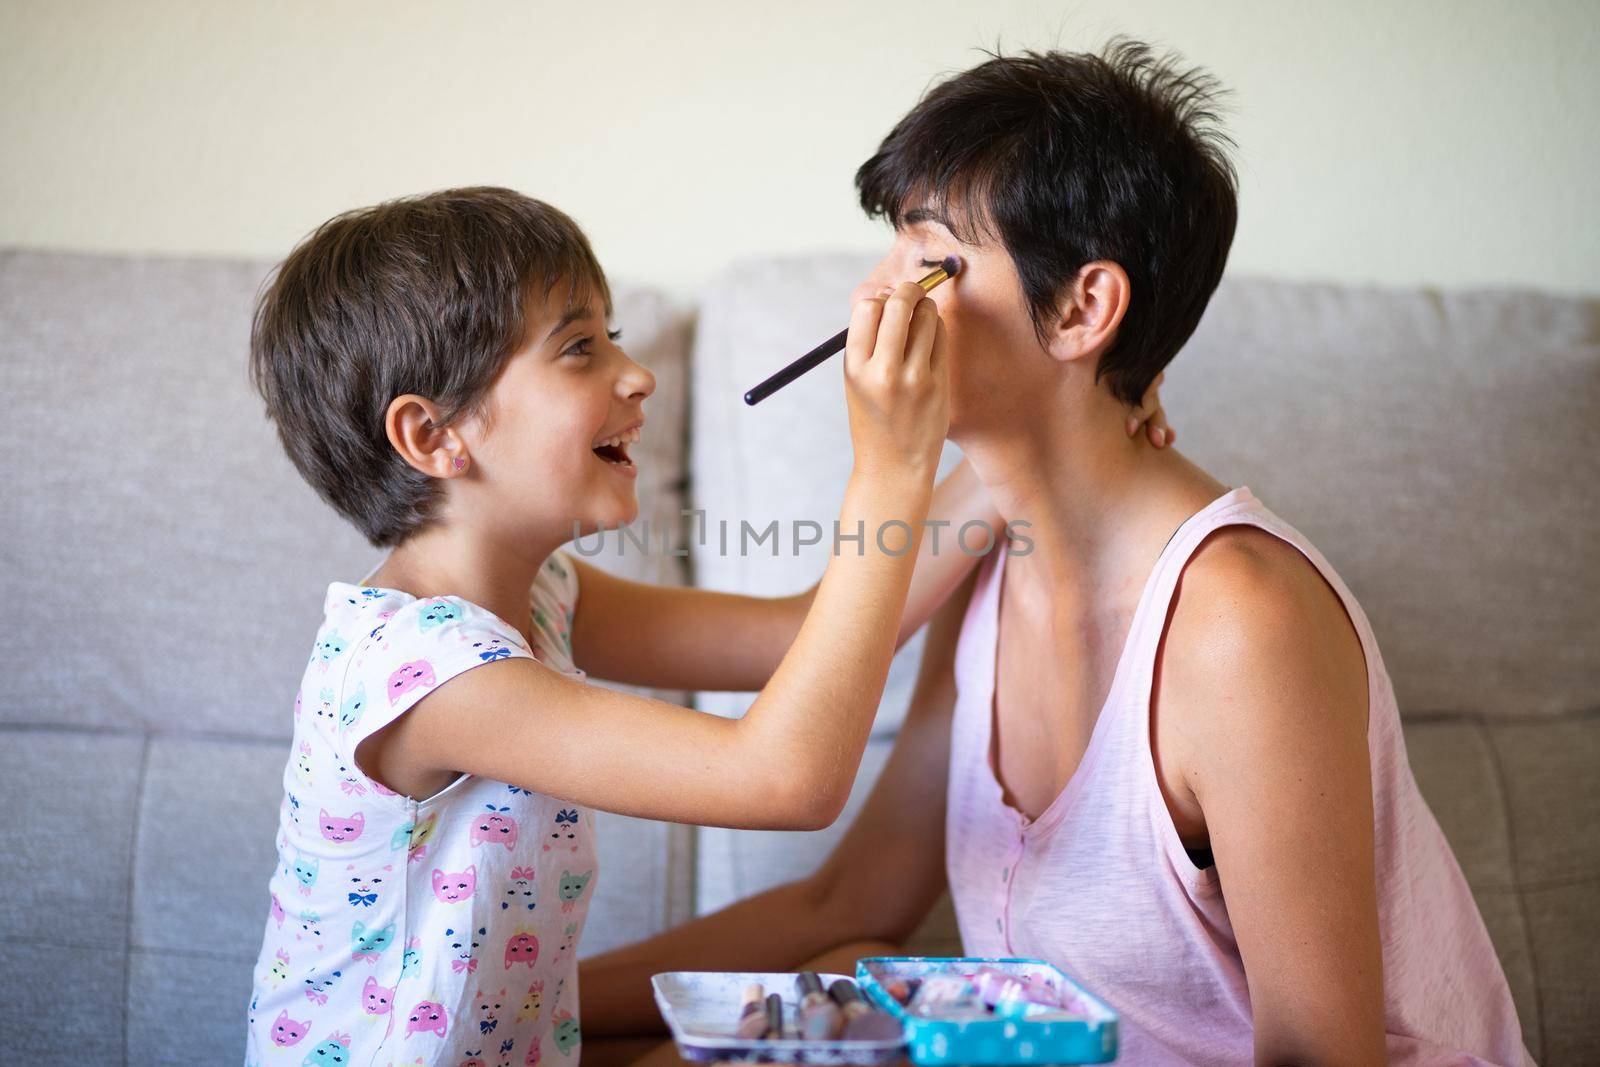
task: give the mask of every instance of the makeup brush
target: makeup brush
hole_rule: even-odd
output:
[[[766,1028],[762,1036],[762,1040],[783,1040],[786,1036],[783,1025],[783,1013],[781,996],[776,993],[772,993],[767,996],[765,1003],[766,1015]]]
[[[802,1039],[827,1041],[837,1038],[842,1020],[839,1007],[830,999],[819,976],[812,972],[803,972],[798,976],[797,983],[801,998],[797,1014],[797,1028]]]
[[[747,986],[743,992],[743,1001],[736,1029],[737,1036],[744,1039],[760,1039],[768,1026],[765,1010],[765,991],[760,982]]]
[[[754,405],[821,364],[845,347],[848,335],[847,327],[744,394],[746,405]],[[938,268],[916,282],[925,292],[930,292],[941,283],[957,275],[961,268],[961,261],[956,255],[944,258]]]
[[[891,1016],[868,1005],[854,983],[846,979],[837,979],[829,988],[829,995],[840,1007],[844,1021],[842,1039],[868,1041],[895,1041],[902,1037],[900,1024]]]

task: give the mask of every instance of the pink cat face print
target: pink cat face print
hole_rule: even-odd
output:
[[[360,837],[364,829],[364,813],[358,811],[347,816],[332,815],[325,808],[319,811],[319,825],[322,836],[327,840],[334,843],[344,843],[353,842]]]
[[[506,970],[517,964],[525,964],[531,969],[536,963],[539,952],[539,943],[537,938],[531,931],[524,929],[517,932],[507,941],[504,958],[504,965]]]
[[[412,690],[432,688],[436,683],[434,671],[430,663],[425,660],[417,660],[404,663],[389,676],[387,689],[391,706],[397,703],[401,696]]]
[[[442,1004],[426,1000],[418,1003],[411,1012],[406,1027],[406,1040],[416,1033],[432,1033],[441,1038],[446,1035],[448,1024],[448,1016],[445,1008]]]
[[[373,976],[368,976],[363,989],[363,1002],[365,1011],[368,1015],[375,1016],[389,1013],[392,1007],[393,987],[382,987]]]
[[[476,885],[476,867],[472,864],[463,871],[452,873],[437,868],[432,871],[432,888],[437,899],[442,903],[456,903],[467,900],[473,895]]]
[[[509,813],[509,808],[487,805],[485,811],[478,816],[469,834],[470,842],[474,847],[484,844],[495,845],[504,845],[508,851],[514,850],[518,837],[518,824]]]
[[[286,1047],[294,1045],[304,1038],[311,1025],[311,1020],[297,1021],[291,1019],[286,1010],[280,1013],[273,1025],[271,1036],[274,1043],[280,1047]]]

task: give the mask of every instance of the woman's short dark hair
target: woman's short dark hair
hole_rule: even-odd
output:
[[[583,232],[568,216],[551,206],[508,189],[476,186],[405,198],[344,213],[328,221],[298,245],[269,279],[255,309],[251,345],[251,374],[290,460],[320,496],[358,527],[374,546],[389,547],[426,525],[440,489],[438,482],[408,465],[388,442],[384,424],[388,405],[397,396],[413,392],[436,403],[446,424],[477,409],[508,358],[525,343],[528,298],[566,284],[569,301],[598,297],[611,310],[608,284]]]
[[[1155,56],[1146,44],[1118,37],[1099,54],[1057,52],[999,55],[934,87],[893,129],[855,175],[860,201],[866,212],[901,227],[910,210],[930,210],[968,244],[997,237],[1013,260],[1041,343],[1066,287],[1087,262],[1113,260],[1128,274],[1133,295],[1113,342],[1097,368],[1119,398],[1132,405],[1191,336],[1223,272],[1237,222],[1236,177],[1225,150],[1233,143],[1217,126],[1220,89],[1214,78],[1171,55]]]

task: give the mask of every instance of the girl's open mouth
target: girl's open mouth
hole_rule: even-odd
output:
[[[627,451],[627,445],[639,441],[640,429],[636,427],[601,441],[592,451],[601,459],[611,466],[632,470],[635,466]]]

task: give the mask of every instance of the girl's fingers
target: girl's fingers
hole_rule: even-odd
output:
[[[948,363],[948,338],[942,317],[936,317],[933,346],[930,352],[930,370],[936,375],[944,374]]]
[[[1172,442],[1172,433],[1166,424],[1164,411],[1158,408],[1147,423],[1147,432],[1152,444],[1158,448],[1163,448]]]
[[[924,373],[929,367],[940,321],[937,312],[937,307],[931,299],[924,298],[913,310],[905,356],[906,369]]]
[[[859,373],[871,356],[879,330],[885,302],[883,297],[868,297],[856,302],[853,308],[846,342],[845,357],[845,368],[852,373]]]
[[[1164,372],[1157,375],[1147,388],[1139,403],[1130,413],[1125,423],[1125,433],[1130,437],[1136,436],[1142,427],[1152,444],[1160,448],[1170,443],[1174,436],[1167,426],[1165,415],[1160,403],[1159,389],[1164,379]]]
[[[872,349],[871,360],[885,360],[884,370],[889,371],[898,368],[904,361],[913,312],[926,295],[920,287],[913,282],[899,284],[885,303],[881,319],[879,323],[876,343]]]

